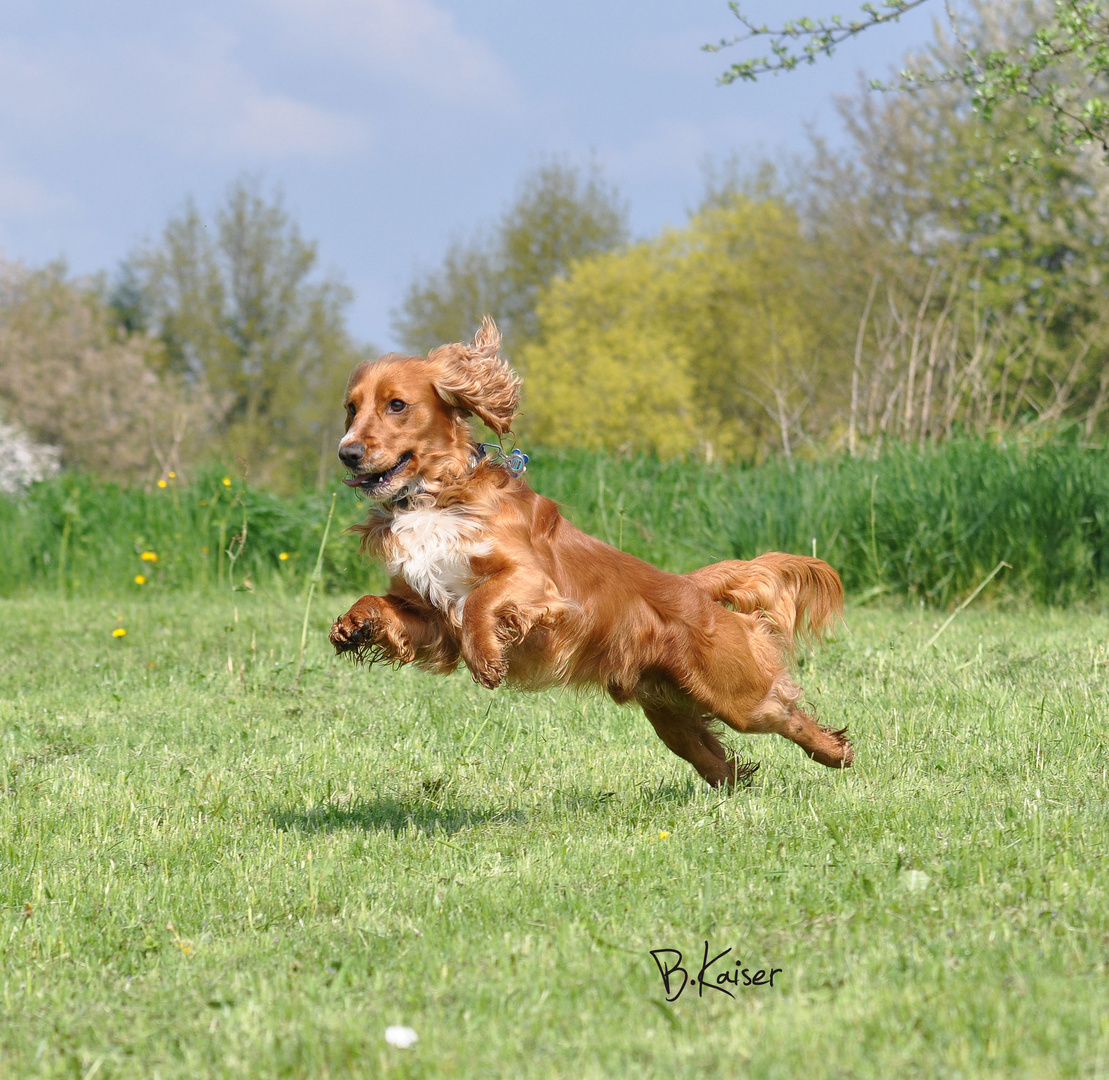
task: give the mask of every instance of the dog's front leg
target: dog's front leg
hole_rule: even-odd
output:
[[[553,626],[576,607],[560,596],[554,583],[545,575],[521,569],[500,572],[485,582],[467,598],[462,619],[461,652],[476,681],[491,689],[501,685],[508,672],[508,649],[522,641],[537,625]]]
[[[356,659],[406,664],[414,661],[439,671],[453,670],[458,658],[457,645],[445,635],[439,620],[433,614],[419,611],[404,599],[391,595],[382,597],[366,595],[360,598],[346,613],[334,621],[330,633],[330,639],[337,652],[351,652]]]
[[[408,663],[415,659],[415,650],[397,608],[397,602],[391,598],[367,595],[356,601],[346,613],[335,620],[330,631],[330,640],[337,652],[351,652],[359,659],[383,660],[387,662]]]

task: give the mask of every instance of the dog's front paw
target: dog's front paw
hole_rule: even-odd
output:
[[[501,612],[498,619],[498,624],[496,628],[496,637],[499,645],[503,648],[513,647],[521,643],[528,635],[538,620],[536,616],[514,607]]]
[[[487,689],[495,689],[501,685],[507,675],[508,661],[502,656],[494,659],[483,658],[469,665],[474,679]]]
[[[361,660],[407,663],[414,659],[414,651],[402,629],[383,611],[363,600],[355,604],[348,612],[336,619],[331,628],[329,638],[337,653],[351,653],[356,659]]]
[[[349,612],[338,617],[332,624],[329,635],[329,640],[338,653],[356,650],[359,646],[372,631],[368,620]]]

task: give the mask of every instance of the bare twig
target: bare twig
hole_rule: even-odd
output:
[[[935,283],[939,273],[939,267],[935,266],[931,271],[918,310],[912,334],[904,409],[902,437],[907,439],[910,434],[910,427],[912,423],[915,393],[915,379],[920,347],[920,342],[923,325],[928,306]]]
[[[297,666],[293,686],[298,686],[301,677],[306,647],[309,620],[311,607],[317,586],[322,576],[322,565],[324,554],[334,510],[337,494],[333,493],[329,511],[315,565],[310,578],[308,587]]]
[[[922,653],[930,649],[961,612],[977,597],[990,581],[1004,568],[1011,568],[1007,562],[1001,560],[993,570],[946,620],[922,649]]]
[[[859,378],[861,369],[862,351],[867,324],[879,281],[879,274],[876,270],[872,277],[871,283],[863,313],[859,324],[855,347],[852,380],[849,431],[849,453],[852,458],[857,456],[856,446]]]
[[[1092,436],[1098,417],[1104,406],[1109,390],[1109,365],[1104,363],[1097,393],[1095,399],[1087,413],[1085,420],[1085,433],[1087,440]]]
[[[926,438],[930,414],[932,391],[941,334],[955,297],[959,279],[959,271],[952,272],[950,284],[944,304],[934,326],[930,339],[920,424],[920,444],[923,445]],[[953,353],[957,347],[957,333],[952,335],[951,348]],[[911,433],[906,430],[906,438],[911,437]]]

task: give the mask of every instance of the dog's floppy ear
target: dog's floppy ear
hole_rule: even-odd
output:
[[[476,415],[500,437],[509,431],[517,410],[521,380],[498,355],[500,334],[492,318],[485,316],[480,328],[469,345],[456,344],[440,346],[430,353],[428,359],[438,370],[433,376],[437,393],[446,402]]]

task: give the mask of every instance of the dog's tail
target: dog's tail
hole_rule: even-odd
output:
[[[733,560],[716,563],[694,571],[686,576],[708,592],[715,601],[725,604],[738,612],[760,616],[772,625],[788,650],[792,651],[797,635],[811,642],[824,637],[842,616],[843,590],[839,575],[829,564],[816,558],[769,552],[749,561]]]

